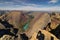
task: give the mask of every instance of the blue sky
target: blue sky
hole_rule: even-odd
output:
[[[0,0],[0,9],[3,10],[48,10],[46,11],[50,10],[55,11],[55,10],[59,11],[60,9],[60,0]]]

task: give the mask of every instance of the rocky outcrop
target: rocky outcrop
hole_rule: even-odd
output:
[[[14,36],[8,35],[4,35],[4,36],[0,38],[0,40],[14,40]]]

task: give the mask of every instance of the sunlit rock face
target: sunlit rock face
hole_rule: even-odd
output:
[[[4,36],[0,38],[0,40],[14,40],[14,36],[6,35],[4,35]]]
[[[33,25],[31,26],[30,27],[25,33],[29,35],[26,36],[31,37],[34,32],[38,32],[39,29],[44,29],[45,26],[46,28],[46,26],[49,22],[50,21],[50,17],[48,13],[43,13],[39,14],[38,16],[36,16],[35,20],[33,19],[35,21]],[[36,21],[36,19],[37,19],[37,20]],[[32,20],[32,22],[33,22],[33,21]],[[32,27],[32,28],[31,29],[31,27]],[[34,31],[31,31],[32,30]]]
[[[50,37],[53,37],[53,40],[59,40],[56,36],[45,30],[40,30],[42,29],[38,30],[41,31],[41,34],[39,35],[43,34],[45,36],[41,37],[41,39],[46,40],[51,40],[52,38]],[[38,32],[34,32],[31,39],[29,40],[39,40],[37,37],[38,34],[39,36]],[[43,37],[44,37],[44,38],[43,39]]]

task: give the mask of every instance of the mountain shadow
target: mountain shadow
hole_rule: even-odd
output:
[[[29,39],[27,35],[24,33],[22,34],[20,34],[20,36],[22,39],[23,40],[28,40]]]
[[[0,37],[2,37],[4,35],[9,35],[17,37],[16,35],[10,32],[10,29],[0,29]]]
[[[4,35],[9,35],[17,37],[16,35],[18,31],[18,29],[17,28],[13,28],[13,25],[9,24],[6,20],[2,21],[0,18],[0,24],[1,22],[2,26],[3,24],[6,29],[0,29],[0,37],[2,37]],[[12,28],[12,33],[11,31]]]
[[[9,24],[6,20],[2,21],[0,18],[0,22],[3,26],[4,25],[5,28],[13,28],[13,25]]]
[[[55,35],[59,40],[60,38],[60,25],[58,25],[56,29],[52,29],[50,32]]]

